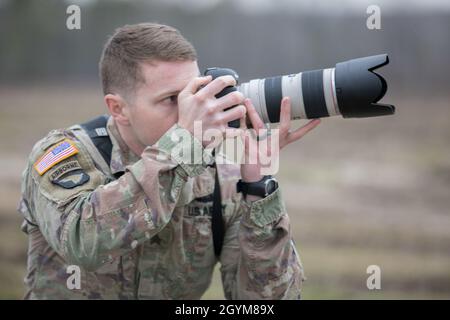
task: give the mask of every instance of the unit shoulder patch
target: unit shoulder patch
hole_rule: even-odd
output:
[[[67,173],[53,180],[51,180],[53,184],[55,184],[66,189],[72,189],[76,187],[84,184],[90,180],[90,176],[82,170],[76,170]]]
[[[52,183],[66,189],[71,189],[84,184],[89,181],[90,177],[87,173],[85,173],[78,161],[75,159],[63,162],[50,171],[49,172],[49,178]]]

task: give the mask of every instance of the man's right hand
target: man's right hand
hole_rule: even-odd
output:
[[[178,95],[178,125],[186,129],[194,135],[194,121],[201,121],[202,129],[203,134],[207,129],[218,129],[223,134],[228,127],[228,122],[242,118],[246,112],[246,107],[242,104],[244,100],[243,94],[237,91],[232,92],[218,99],[214,97],[226,87],[236,85],[236,80],[230,75],[219,77],[213,80],[211,76],[201,77],[197,77],[191,80],[188,84]],[[205,148],[211,140],[205,140],[202,136],[202,143]],[[224,110],[236,105],[238,106],[228,110]]]

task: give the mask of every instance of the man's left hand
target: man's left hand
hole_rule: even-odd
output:
[[[291,103],[289,97],[284,97],[281,102],[280,121],[278,128],[278,134],[266,136],[268,130],[256,111],[254,106],[250,99],[245,99],[244,104],[247,110],[247,114],[253,127],[256,132],[256,136],[261,137],[265,137],[269,140],[262,143],[258,142],[258,138],[246,132],[243,136],[245,157],[241,167],[241,174],[243,182],[253,182],[261,180],[263,176],[261,172],[262,165],[261,162],[262,154],[265,159],[272,156],[278,156],[280,150],[289,144],[300,139],[310,131],[316,127],[322,120],[316,119],[310,121],[305,125],[295,130],[290,131],[291,123]],[[249,158],[251,150],[254,153],[256,149],[256,163],[246,163]],[[271,150],[272,144],[271,139],[278,138],[278,150]],[[246,129],[245,118],[241,120],[241,128]]]

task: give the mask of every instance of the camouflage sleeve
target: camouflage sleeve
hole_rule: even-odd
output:
[[[221,256],[221,274],[225,297],[229,299],[300,299],[301,284],[304,278],[303,267],[291,236],[290,223],[285,207],[282,201],[280,188],[265,198],[249,203],[242,199],[237,207],[238,213],[226,232],[223,249]]]
[[[204,170],[205,164],[211,162],[211,155],[204,150],[200,142],[193,137],[188,131],[174,124],[160,139],[156,144],[145,149],[140,160],[127,168],[125,173],[117,180],[107,183],[104,176],[95,166],[86,152],[81,152],[67,159],[42,175],[38,174],[34,168],[30,168],[27,186],[27,197],[36,222],[49,244],[69,263],[78,265],[92,271],[118,256],[122,255],[156,234],[169,222],[183,187],[188,177],[196,176]],[[51,182],[52,177],[60,166],[67,165],[67,161],[78,162],[78,165],[89,178],[88,182],[74,188],[64,188]],[[187,151],[193,150],[200,158],[194,164],[182,150]],[[77,144],[81,151],[82,146]]]

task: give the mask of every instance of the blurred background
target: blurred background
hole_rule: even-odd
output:
[[[65,127],[105,112],[99,83],[97,66],[103,44],[114,29],[125,24],[152,21],[176,26],[198,49],[200,69],[212,66],[230,67],[238,71],[243,81],[258,77],[272,76],[334,66],[339,61],[388,52],[391,63],[378,71],[388,80],[389,90],[382,101],[396,105],[397,112],[395,116],[366,119],[326,118],[319,127],[299,142],[286,148],[283,152],[278,176],[292,223],[292,231],[305,268],[304,299],[385,299],[450,298],[450,68],[450,2],[445,0],[405,1],[239,0],[75,1],[39,0],[0,0],[0,203],[0,298],[21,299],[24,292],[22,280],[25,274],[27,238],[20,230],[21,217],[15,210],[19,198],[21,173],[33,144],[53,128]],[[80,5],[81,12],[81,30],[68,30],[66,8],[72,4]],[[378,5],[381,11],[381,30],[369,30],[366,25],[368,5]],[[366,269],[371,264],[381,268],[381,290],[368,290]],[[204,299],[224,299],[217,269],[213,282]],[[298,121],[292,124],[297,127],[305,122]]]

